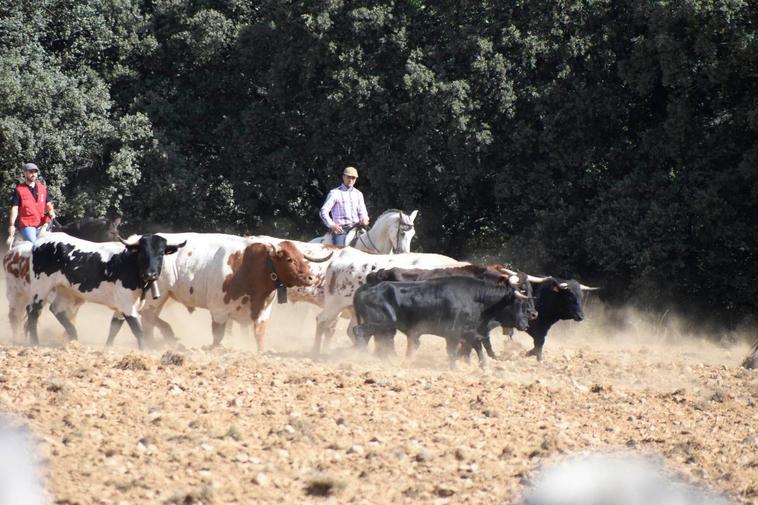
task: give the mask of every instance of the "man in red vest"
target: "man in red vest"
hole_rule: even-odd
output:
[[[51,202],[49,201],[47,187],[37,180],[39,175],[39,169],[35,163],[26,163],[23,167],[24,182],[19,183],[15,188],[12,198],[10,214],[9,236],[13,237],[18,227],[23,238],[29,241],[36,241],[38,229],[43,225],[55,218],[55,213]]]

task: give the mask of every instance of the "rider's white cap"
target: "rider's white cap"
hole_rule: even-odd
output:
[[[351,166],[349,166],[344,169],[343,174],[347,176],[358,177],[358,172],[356,168]]]

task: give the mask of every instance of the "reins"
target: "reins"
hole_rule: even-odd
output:
[[[360,235],[356,234],[356,237],[352,244],[357,244],[359,239],[365,243],[367,239],[370,245],[376,253],[382,253],[379,249],[374,243],[370,235],[370,229],[366,229],[366,231]]]

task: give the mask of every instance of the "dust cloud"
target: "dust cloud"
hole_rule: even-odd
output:
[[[135,339],[125,324],[111,349],[103,348],[112,313],[106,308],[86,303],[77,315],[80,343],[66,343],[62,328],[46,308],[41,318],[40,348],[11,345],[6,302],[0,303],[0,410],[22,418],[40,442],[40,451],[49,464],[49,492],[56,503],[315,503],[317,489],[344,503],[519,503],[529,477],[554,458],[589,450],[621,449],[661,455],[667,467],[688,481],[726,495],[732,503],[747,504],[758,500],[758,441],[755,436],[755,407],[758,402],[758,371],[738,368],[749,347],[741,334],[719,339],[686,330],[691,326],[669,314],[657,315],[609,308],[590,297],[583,322],[559,321],[548,334],[542,363],[523,355],[533,346],[529,335],[517,331],[512,342],[498,330],[491,332],[498,359],[482,372],[474,359],[449,372],[443,338],[424,335],[416,361],[404,364],[405,338],[399,333],[395,340],[397,355],[388,361],[354,350],[346,334],[347,320],[340,320],[330,350],[318,359],[310,355],[318,308],[305,303],[274,305],[263,352],[258,355],[251,329],[232,324],[220,349],[207,349],[212,340],[209,312],[169,302],[161,315],[175,330],[179,342],[137,353]],[[168,351],[182,355],[178,360],[163,360]]]

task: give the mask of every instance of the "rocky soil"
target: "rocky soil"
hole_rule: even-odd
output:
[[[206,350],[201,347],[210,342],[208,316],[173,306],[167,315],[181,337],[181,345],[138,353],[128,329],[123,329],[113,350],[102,347],[110,314],[98,308],[84,307],[77,324],[84,338],[64,345],[56,322],[48,314],[40,348],[11,345],[6,331],[0,334],[0,409],[32,430],[42,461],[50,501],[62,504],[391,503],[518,503],[530,479],[543,463],[585,450],[622,450],[662,456],[667,470],[695,484],[723,494],[733,503],[758,503],[758,371],[738,367],[750,347],[744,342],[718,345],[672,332],[669,327],[626,324],[623,332],[593,324],[593,315],[584,323],[561,322],[549,336],[543,364],[522,356],[529,347],[529,337],[521,333],[510,343],[497,334],[495,346],[502,357],[483,373],[474,362],[448,372],[442,338],[424,336],[418,360],[413,365],[380,362],[370,355],[353,353],[344,335],[333,342],[332,352],[317,361],[308,357],[314,311],[306,306],[277,306],[268,339],[269,351],[259,356],[252,348],[252,338],[235,328],[224,342],[224,349]],[[397,336],[398,353],[404,352],[403,338]]]

